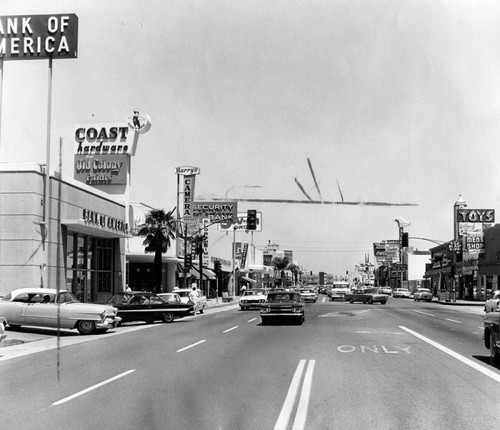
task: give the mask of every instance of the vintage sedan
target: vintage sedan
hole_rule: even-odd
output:
[[[424,300],[428,302],[432,301],[433,297],[432,293],[429,289],[423,288],[419,288],[414,294],[414,301],[419,301]]]
[[[500,366],[500,312],[489,312],[484,314],[483,319],[484,331],[483,338],[485,347],[490,350],[490,361],[492,365],[496,366]]]
[[[350,302],[350,303],[359,302],[371,304],[378,302],[385,305],[389,297],[387,295],[378,293],[376,289],[372,288],[373,289],[368,289],[362,290],[358,289],[346,294],[344,299]]]
[[[316,290],[303,288],[298,290],[300,296],[304,302],[308,302],[315,303],[317,300],[318,296],[315,291]]]
[[[207,305],[207,298],[205,294],[201,290],[197,289],[196,291],[197,297],[197,301],[195,305],[195,312],[199,312],[199,313],[203,314],[205,309]],[[189,297],[193,290],[188,288],[184,289],[185,288],[178,288],[174,288],[174,292],[180,296],[182,301],[186,304],[194,304],[190,301]]]
[[[0,299],[0,314],[10,327],[31,326],[47,327],[52,328],[76,329],[82,334],[90,334],[96,332],[103,332],[115,327],[121,320],[117,315],[116,309],[111,306],[79,302],[70,291],[45,288],[24,288],[14,290]]]
[[[493,291],[490,299],[486,300],[485,305],[484,311],[488,313],[489,312],[499,312],[500,310],[500,290],[495,290],[497,291]]]
[[[299,293],[290,291],[273,291],[268,294],[266,302],[261,307],[260,314],[263,326],[271,322],[291,320],[299,324],[303,323],[305,319],[304,305]]]
[[[263,289],[250,289],[246,290],[239,300],[239,305],[241,310],[252,309],[260,309],[261,305],[266,302],[267,296],[267,290]]]
[[[393,290],[393,297],[396,298],[410,298],[411,294],[409,290],[405,288],[395,288],[397,289]]]
[[[6,323],[4,318],[0,317],[0,342],[7,336],[5,333],[5,327]]]
[[[173,322],[175,318],[180,318],[194,314],[194,310],[193,305],[182,302],[181,297],[177,294],[178,300],[174,298],[173,302],[166,301],[156,294],[142,291],[124,291],[114,295],[107,303],[116,308],[118,312],[118,316],[122,318],[122,322],[139,321],[143,321],[147,323],[152,323],[158,320],[168,323]]]

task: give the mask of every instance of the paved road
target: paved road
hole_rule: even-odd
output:
[[[239,311],[234,304],[221,311],[178,321],[172,324],[132,325],[105,336],[96,336],[92,340],[0,362],[1,380],[0,395],[4,413],[3,429],[62,428],[181,429],[271,429],[275,428],[318,429],[430,429],[465,429],[487,427],[496,422],[500,392],[500,371],[487,364],[488,351],[482,345],[481,319],[482,309],[478,307],[451,307],[392,298],[386,306],[323,302],[307,305],[306,324],[261,326],[257,311]],[[63,341],[84,338],[76,335],[64,337]]]

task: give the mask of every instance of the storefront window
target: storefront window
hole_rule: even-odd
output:
[[[104,301],[112,295],[113,289],[113,266],[114,242],[110,239],[104,239],[83,235],[78,233],[68,232],[67,239],[67,286],[75,295],[79,301],[86,302]]]

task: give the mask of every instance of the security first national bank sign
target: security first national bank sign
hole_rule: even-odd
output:
[[[26,59],[69,58],[77,58],[78,42],[78,17],[74,14],[57,14],[53,15],[33,15],[11,16],[0,16],[0,58],[6,60]]]

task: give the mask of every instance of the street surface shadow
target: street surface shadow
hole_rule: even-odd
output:
[[[477,360],[491,367],[498,369],[500,368],[499,366],[495,366],[491,364],[489,356],[481,356],[473,355],[472,357]]]
[[[24,326],[20,327],[14,327],[6,326],[6,332],[19,333],[33,334],[37,334],[51,336],[57,336],[57,329],[53,329],[37,327],[28,327]],[[61,329],[59,333],[60,335],[66,337],[77,336],[81,335],[76,331],[72,331]]]

